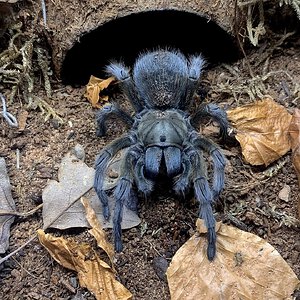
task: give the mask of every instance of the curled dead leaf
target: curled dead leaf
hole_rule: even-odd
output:
[[[167,277],[172,300],[192,300],[196,299],[200,300],[229,299],[233,300],[244,299],[259,299],[261,300],[292,299],[291,295],[296,288],[300,287],[300,281],[288,265],[274,248],[264,240],[253,234],[219,223],[219,229],[217,233],[217,255],[213,262],[208,261],[206,254],[207,240],[204,234],[197,233],[188,240],[176,253],[167,271]],[[198,219],[197,224],[198,229],[203,227]]]
[[[300,109],[296,108],[293,115],[289,130],[290,135],[291,139],[292,154],[292,158],[293,164],[297,174],[299,187],[300,187]]]
[[[112,264],[113,264],[114,251],[112,244],[107,241],[107,238],[105,233],[97,217],[97,216],[88,199],[84,197],[81,197],[81,201],[86,211],[86,217],[88,222],[92,228],[88,232],[96,239],[98,247],[104,250],[108,256]]]
[[[45,234],[44,230],[38,230],[38,237],[40,242],[47,250],[53,258],[55,260],[61,265],[78,273],[79,282],[81,287],[85,287],[91,291],[95,296],[97,300],[114,300],[118,299],[123,300],[127,300],[132,299],[132,294],[119,282],[115,278],[115,274],[108,264],[101,260],[95,251],[87,244],[78,244],[71,240],[67,240],[61,237],[55,237],[49,234]]]
[[[110,77],[106,79],[101,79],[96,77],[92,75],[86,87],[86,92],[84,96],[86,97],[94,108],[99,108],[103,107],[103,104],[108,101],[108,96],[104,96],[100,93],[109,86],[115,79],[114,77]]]
[[[266,98],[252,104],[246,105],[227,111],[228,118],[237,131],[236,138],[241,145],[243,155],[246,161],[253,165],[260,165],[264,164],[266,166],[273,162],[288,152],[291,147],[289,133],[289,128],[292,117],[283,106],[279,105],[272,98]]]

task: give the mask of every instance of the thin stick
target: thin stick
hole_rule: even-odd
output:
[[[33,209],[27,212],[21,212],[5,210],[0,209],[0,216],[7,215],[12,215],[22,217],[27,217],[33,214],[41,208],[42,208],[43,204],[41,204],[39,205]]]
[[[24,248],[34,240],[38,237],[37,236],[36,234],[33,236],[22,245],[18,248],[12,252],[1,259],[0,260],[0,265],[15,254]]]
[[[20,150],[18,149],[16,149],[16,168],[19,169],[20,169]]]

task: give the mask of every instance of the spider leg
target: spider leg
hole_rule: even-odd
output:
[[[108,197],[106,193],[103,189],[104,178],[106,169],[111,158],[120,150],[127,147],[131,146],[135,142],[133,136],[127,135],[116,140],[103,149],[97,158],[95,164],[95,170],[94,187],[103,207],[103,214],[105,219],[108,220],[110,215],[108,203]]]
[[[114,196],[116,200],[115,207],[113,222],[113,230],[115,246],[115,250],[118,252],[121,252],[123,247],[122,242],[122,237],[121,239],[122,231],[121,226],[124,203],[130,203],[134,192],[132,188],[134,176],[133,171],[133,167],[138,159],[137,153],[130,148],[124,158],[121,174],[121,177],[118,183],[114,192]],[[136,201],[136,198],[134,194],[133,201]]]
[[[192,144],[197,148],[199,148],[205,151],[212,157],[213,163],[213,195],[214,199],[218,198],[224,186],[225,178],[225,166],[226,164],[224,155],[222,153],[218,147],[211,141],[205,138],[199,137],[198,135],[192,140]]]
[[[200,204],[199,218],[203,219],[207,229],[207,237],[208,241],[207,252],[207,256],[210,261],[214,259],[216,252],[216,241],[215,224],[215,220],[213,214],[212,206],[213,202],[213,194],[209,186],[207,179],[206,168],[206,164],[203,157],[201,150],[196,150],[196,148],[194,152],[193,150],[190,154],[191,163],[195,166],[197,166],[194,171],[193,176],[193,180],[195,195]]]
[[[207,117],[210,117],[218,123],[220,127],[220,135],[223,141],[224,141],[229,138],[228,137],[228,127],[229,125],[226,112],[218,106],[215,104],[210,103],[208,104],[202,104],[199,109],[194,115],[191,119],[191,122],[192,126],[196,128],[203,119]]]
[[[107,130],[106,126],[106,122],[110,117],[115,116],[122,120],[122,121],[130,127],[133,125],[134,121],[132,117],[127,113],[114,104],[108,104],[103,107],[98,113],[97,111],[96,117],[97,127],[96,134],[99,138],[105,135]]]
[[[198,87],[199,81],[203,67],[203,66],[205,62],[203,58],[199,55],[198,56],[194,56],[190,57],[189,62],[187,78],[186,95],[185,99],[181,100],[179,104],[179,108],[185,110],[187,110],[191,104],[196,88]]]
[[[135,85],[129,72],[129,71],[130,70],[121,63],[113,63],[108,66],[107,65],[106,71],[110,74],[112,75],[120,81],[120,85],[122,90],[129,100],[136,112],[139,112],[143,110],[143,106],[138,97]]]

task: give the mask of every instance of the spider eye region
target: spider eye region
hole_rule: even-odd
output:
[[[161,135],[160,138],[160,142],[165,142],[166,140],[166,136],[165,135]]]

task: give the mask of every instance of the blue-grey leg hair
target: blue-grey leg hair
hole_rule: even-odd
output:
[[[119,181],[114,192],[114,196],[116,200],[115,207],[113,222],[113,230],[115,246],[115,250],[118,252],[121,252],[123,248],[122,241],[122,231],[121,226],[124,203],[127,203],[127,205],[131,202],[131,198],[134,192],[132,188],[133,186],[134,173],[133,172],[133,167],[138,159],[137,151],[132,150],[135,146],[129,148],[129,149],[124,158],[122,167],[121,168],[121,176]],[[136,197],[134,194],[133,201],[136,201]]]
[[[96,117],[96,121],[97,125],[96,134],[99,138],[105,135],[107,130],[106,123],[108,119],[114,116],[117,117],[123,121],[129,127],[133,126],[134,121],[132,117],[127,113],[121,109],[115,104],[107,104],[99,111],[97,112]]]
[[[212,157],[213,165],[213,198],[216,199],[220,194],[224,186],[225,176],[225,158],[220,149],[212,142],[205,138],[197,137],[196,137],[192,140],[192,144],[196,147],[201,149],[205,151]]]
[[[202,56],[198,55],[199,56],[193,56],[189,58],[187,79],[186,96],[180,103],[179,106],[180,109],[187,110],[190,106],[192,104],[192,100],[196,90],[199,84],[199,80],[202,72],[203,67],[205,63],[204,58],[203,60]]]
[[[193,127],[197,128],[201,122],[206,118],[204,117],[210,117],[219,124],[220,128],[220,135],[223,141],[225,141],[228,137],[228,128],[229,124],[225,110],[221,109],[220,107],[215,104],[210,103],[210,104],[201,104],[198,110],[193,116],[191,119],[191,123]]]
[[[140,100],[137,93],[135,85],[130,74],[130,70],[121,63],[113,63],[109,65],[108,65],[106,69],[107,73],[113,75],[116,79],[120,81],[120,86],[122,90],[127,97],[136,112],[140,112],[144,109],[143,104]]]
[[[135,142],[134,137],[127,135],[129,136],[122,137],[116,140],[103,149],[97,158],[95,164],[95,170],[94,187],[103,207],[103,214],[105,219],[108,220],[110,216],[109,208],[108,203],[108,197],[106,193],[103,189],[103,186],[106,169],[111,158],[120,150],[130,146]]]
[[[208,244],[207,251],[207,256],[210,261],[214,259],[216,252],[216,242],[215,223],[215,219],[213,215],[212,204],[213,206],[213,194],[206,179],[207,175],[205,171],[206,169],[206,164],[203,157],[201,150],[196,150],[192,151],[190,154],[191,163],[196,166],[200,166],[201,167],[194,170],[193,178],[194,190],[196,198],[200,202],[200,207],[199,218],[203,219],[208,232],[207,233]]]

